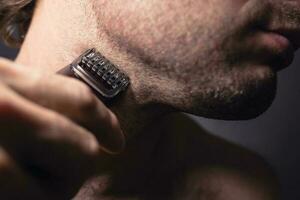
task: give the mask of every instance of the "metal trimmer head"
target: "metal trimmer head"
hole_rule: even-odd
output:
[[[112,64],[111,62],[98,52],[94,49],[88,50],[78,58],[74,62],[69,65],[70,70],[74,73],[74,75],[83,81],[87,84],[93,89],[98,92],[100,96],[106,100],[110,100],[114,98],[120,94],[120,93],[128,88],[130,81],[129,77],[124,73],[119,70],[116,65]]]

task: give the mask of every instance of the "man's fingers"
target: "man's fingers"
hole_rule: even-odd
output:
[[[5,86],[0,85],[0,145],[4,147],[17,161],[24,164],[29,163],[35,167],[48,169],[50,175],[61,177],[73,176],[65,179],[75,181],[70,185],[74,185],[76,178],[79,182],[83,179],[92,174],[97,170],[105,169],[111,164],[109,155],[103,152],[103,148],[98,143],[94,135],[87,130],[79,126],[67,118],[53,111],[35,104],[22,97]],[[93,167],[101,167],[98,169]]]
[[[60,195],[64,194],[72,196],[77,192],[87,178],[94,174],[110,168],[114,158],[110,155],[104,152],[94,135],[84,128],[83,128],[64,116],[60,114],[36,104],[24,98],[6,86],[0,84],[0,144],[26,172],[39,181],[46,182],[45,188],[51,189],[50,193]]]
[[[117,119],[115,115],[93,94],[90,88],[83,83],[75,79],[58,75],[48,75],[35,71],[31,71],[6,60],[0,59],[0,80],[17,92],[27,98],[36,103],[60,113],[66,116],[75,122],[86,128],[92,132],[106,149],[108,151],[112,153],[119,152],[124,148],[125,139]]]

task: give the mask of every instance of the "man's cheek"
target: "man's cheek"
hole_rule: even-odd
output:
[[[248,1],[253,1],[251,0],[229,0],[231,1],[227,1],[231,3],[233,8],[235,9],[239,9],[245,5]]]

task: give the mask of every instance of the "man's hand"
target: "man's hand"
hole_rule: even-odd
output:
[[[110,153],[116,153],[123,149],[125,140],[115,115],[100,102],[86,85],[74,79],[57,75],[47,75],[36,70],[32,71],[0,58],[0,144],[1,148],[0,153],[0,199],[70,199],[78,190],[84,181],[94,173],[107,169],[111,159]]]

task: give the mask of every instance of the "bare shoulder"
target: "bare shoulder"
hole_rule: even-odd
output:
[[[266,161],[259,155],[245,148],[210,134],[194,121],[185,115],[181,114],[175,114],[168,117],[166,121],[169,125],[166,124],[165,136],[166,134],[165,144],[167,143],[169,148],[176,152],[175,161],[179,173],[176,186],[178,192],[175,196],[181,199],[218,199],[229,200],[239,199],[248,200],[252,199],[259,200],[277,199],[278,195],[278,181],[272,169]]]
[[[179,114],[174,114],[159,121],[155,126],[159,129],[157,132],[161,137],[152,154],[151,158],[147,158],[148,162],[142,162],[141,165],[136,166],[137,162],[132,162],[132,155],[126,157],[125,161],[120,163],[121,173],[115,173],[114,176],[103,177],[99,177],[82,189],[76,199],[93,199],[144,200],[242,200],[275,200],[278,196],[277,181],[272,169],[263,158],[255,153],[237,145],[212,135],[203,129],[196,123],[185,115]],[[109,185],[107,182],[115,182],[108,192],[105,188]],[[124,167],[126,162],[129,166],[126,171]]]

